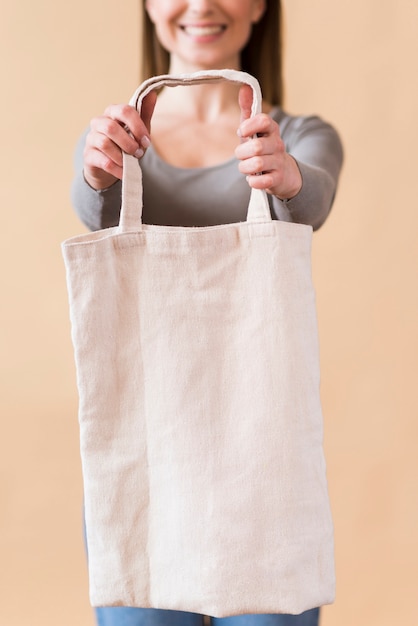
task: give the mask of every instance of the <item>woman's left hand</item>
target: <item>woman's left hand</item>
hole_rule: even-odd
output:
[[[279,126],[269,115],[262,113],[250,118],[252,95],[251,88],[245,85],[240,90],[239,100],[241,109],[241,122],[238,133],[243,141],[236,149],[235,155],[239,162],[239,171],[245,175],[251,188],[263,189],[283,200],[292,198],[299,192],[302,186],[302,176],[294,158],[287,153],[280,132]]]

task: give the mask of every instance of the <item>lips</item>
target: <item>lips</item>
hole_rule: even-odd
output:
[[[187,34],[194,37],[205,37],[218,35],[222,33],[227,28],[223,25],[181,25],[180,28]]]

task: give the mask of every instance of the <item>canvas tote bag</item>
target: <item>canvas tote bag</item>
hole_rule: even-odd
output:
[[[91,600],[93,606],[121,605],[190,611],[215,616],[254,613],[298,613],[334,600],[333,535],[322,443],[323,427],[319,391],[319,368],[315,298],[311,277],[311,226],[272,220],[265,192],[252,190],[246,222],[199,228],[157,226],[141,224],[142,200],[141,172],[137,159],[125,155],[120,226],[72,238],[63,243],[79,395],[79,415]],[[149,79],[138,90],[130,102],[140,110],[141,100],[151,89],[223,79],[250,84],[253,90],[253,115],[261,110],[261,94],[257,81],[246,73],[226,70]]]

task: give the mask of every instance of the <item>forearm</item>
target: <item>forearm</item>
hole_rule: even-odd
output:
[[[93,231],[108,227],[115,226],[119,223],[119,218],[121,203],[121,182],[117,181],[112,186],[105,190],[97,191],[90,187],[84,178],[82,171],[78,171],[73,181],[71,191],[71,198],[75,211],[80,219],[89,229]]]
[[[75,175],[72,183],[71,192],[71,200],[76,213],[82,222],[91,230],[98,230],[112,226],[116,226],[119,222],[119,218],[121,203],[121,181],[117,181],[107,189],[101,191],[97,191],[90,186],[85,180],[83,172],[83,153],[87,131],[80,138],[76,147],[74,158],[74,163]]]
[[[273,210],[277,218],[300,223],[312,225],[314,229],[318,229],[324,222],[329,214],[334,200],[343,160],[343,151],[341,141],[338,134],[332,126],[316,116],[310,117],[298,117],[288,118],[283,127],[283,135],[288,153],[292,156],[298,166],[302,179],[302,187],[296,195],[287,201],[281,201],[277,198],[273,198]]]
[[[331,209],[336,189],[336,182],[328,172],[320,168],[310,165],[297,162],[302,176],[302,186],[298,194],[289,200],[285,201],[281,201],[277,198],[273,198],[273,208],[275,215],[278,219],[283,219],[283,211],[288,215],[288,220],[296,223],[309,224],[316,230],[324,223]]]

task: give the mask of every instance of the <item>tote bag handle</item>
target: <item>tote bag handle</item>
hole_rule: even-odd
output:
[[[217,82],[225,80],[240,84],[247,84],[252,88],[253,94],[251,117],[261,112],[262,102],[261,90],[258,81],[250,74],[240,71],[228,69],[200,71],[193,74],[163,75],[150,78],[140,85],[130,100],[130,104],[140,112],[143,100],[151,91],[164,86],[168,87]],[[123,153],[122,204],[119,226],[121,232],[142,230],[143,191],[142,182],[142,172],[137,158]],[[266,192],[262,190],[252,189],[247,214],[247,222],[262,222],[271,221],[271,215]]]

